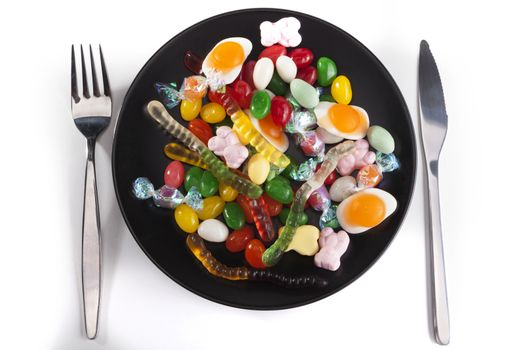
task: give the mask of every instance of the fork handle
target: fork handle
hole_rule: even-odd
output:
[[[97,332],[100,298],[101,268],[100,228],[98,200],[94,157],[95,149],[95,138],[88,138],[88,151],[85,175],[84,201],[83,214],[82,241],[82,283],[83,295],[84,315],[86,334],[89,339],[95,339]]]
[[[428,191],[430,236],[429,242],[430,246],[430,259],[431,291],[433,318],[433,324],[435,339],[438,344],[445,345],[449,344],[450,332],[448,306],[443,245],[440,212],[438,169],[438,161],[433,161],[427,164]]]

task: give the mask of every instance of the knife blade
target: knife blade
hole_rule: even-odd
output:
[[[434,336],[437,343],[444,345],[448,344],[450,339],[450,331],[448,303],[440,211],[438,167],[439,169],[439,158],[448,128],[448,119],[440,75],[435,61],[427,42],[423,40],[420,45],[418,85],[419,99],[420,129],[426,168],[428,201],[429,224],[430,277],[430,287],[432,307]]]

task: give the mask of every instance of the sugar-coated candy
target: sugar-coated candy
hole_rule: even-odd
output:
[[[174,212],[175,220],[178,225],[183,231],[188,233],[192,233],[197,231],[199,225],[199,221],[197,213],[189,206],[185,204],[182,204],[177,207]]]
[[[308,67],[312,63],[314,59],[314,55],[312,51],[310,49],[306,48],[295,48],[288,53],[288,55],[293,61],[296,65],[298,69],[300,69]]]
[[[289,83],[296,77],[297,73],[297,67],[293,59],[284,55],[277,58],[276,63],[276,68],[277,72],[281,78],[284,82]]]
[[[281,203],[285,204],[289,204],[293,199],[293,191],[291,186],[288,180],[281,176],[277,176],[270,181],[266,182],[265,186],[265,190],[268,195],[275,200]]]
[[[313,209],[317,211],[323,211],[327,209],[331,204],[330,196],[329,196],[327,188],[323,185],[318,188],[318,189],[314,190],[308,199],[308,202]]]
[[[262,260],[262,256],[266,249],[264,245],[260,240],[256,239],[251,239],[246,246],[244,251],[245,258],[249,265],[257,269],[263,269],[267,267]]]
[[[194,74],[201,74],[202,72],[202,68],[203,58],[193,52],[188,50],[185,54],[184,57],[184,64],[188,70],[189,70]]]
[[[177,89],[177,85],[174,83],[167,84],[159,82],[155,84],[155,88],[160,97],[162,102],[168,109],[172,109],[180,103],[181,99],[181,95]]]
[[[369,164],[360,169],[356,177],[357,182],[359,188],[365,188],[376,187],[380,182],[383,178],[382,172],[380,168],[375,164]]]
[[[334,61],[327,57],[320,57],[317,62],[317,82],[320,86],[327,87],[331,85],[337,75],[337,67]]]
[[[233,188],[221,182],[219,184],[219,194],[223,201],[228,202],[234,201],[237,197],[238,195],[238,191],[237,191]]]
[[[279,215],[283,208],[283,204],[277,201],[270,197],[267,193],[263,193],[262,197],[264,200],[268,209],[268,212],[270,216],[275,216]]]
[[[330,227],[334,229],[335,229],[341,226],[340,225],[337,218],[337,205],[333,204],[332,204],[325,210],[322,213],[319,220],[319,227],[322,229],[326,227]]]
[[[348,234],[342,230],[336,233],[332,228],[329,227],[322,229],[318,242],[321,249],[319,251],[314,258],[314,263],[317,267],[332,271],[339,269],[341,256],[345,253],[348,248],[350,241]]]
[[[277,96],[284,96],[288,91],[288,84],[281,78],[277,72],[274,72],[270,81],[266,89],[271,91],[272,92]]]
[[[253,79],[253,73],[256,62],[255,60],[250,60],[245,62],[241,71],[239,78],[239,80],[244,81],[248,83],[252,90],[256,88],[255,87]]]
[[[175,160],[167,164],[169,165],[165,168],[164,175],[164,183],[169,186],[173,188],[179,188],[184,180],[184,167],[181,162]]]
[[[316,254],[319,250],[318,240],[320,232],[318,228],[312,225],[302,225],[297,228],[295,235],[292,240],[288,246],[285,251],[287,252],[293,250],[302,255],[308,256],[312,256]]]
[[[197,166],[201,168],[206,169],[207,167],[204,163],[200,157],[198,153],[176,143],[168,143],[164,148],[164,152],[166,156],[173,160],[177,160],[191,165]]]
[[[219,103],[210,102],[203,106],[200,111],[200,115],[203,120],[209,124],[213,124],[221,122],[225,117],[226,113],[223,107]]]
[[[315,114],[310,110],[293,110],[291,117],[285,127],[285,131],[292,134],[299,133],[303,133],[314,128],[316,125],[317,120]]]
[[[285,225],[289,214],[290,212],[290,208],[283,208],[280,214],[279,215],[279,219],[283,225]],[[308,221],[308,216],[305,212],[301,212],[298,217],[297,219],[298,225],[305,225]]]
[[[253,74],[253,80],[256,90],[263,90],[267,87],[271,80],[274,72],[274,65],[271,59],[267,57],[263,57],[257,61],[254,67]]]
[[[338,202],[342,201],[357,191],[356,185],[356,181],[354,177],[347,175],[348,176],[343,176],[335,180],[335,182],[331,185],[329,193],[332,201]]]
[[[316,83],[317,79],[317,70],[315,67],[311,66],[307,66],[307,67],[299,69],[297,73],[296,78],[303,80],[308,83],[308,84],[313,85]]]
[[[286,47],[294,47],[299,45],[302,39],[302,38],[298,31],[301,26],[300,21],[294,17],[284,17],[274,23],[267,21],[262,22],[260,26],[261,42],[262,46],[270,46],[277,43]]]
[[[319,156],[324,153],[325,149],[325,145],[322,141],[318,136],[315,131],[307,131],[301,134],[297,134],[299,139],[299,144],[302,150],[305,155],[314,157]]]
[[[337,170],[339,174],[344,176],[351,174],[354,170],[359,169],[369,164],[374,163],[375,159],[375,153],[370,151],[369,150],[369,145],[367,141],[363,139],[356,141],[354,150],[340,159],[337,165]]]
[[[228,126],[220,126],[216,131],[216,136],[212,137],[208,142],[208,148],[216,154],[216,155],[223,156],[228,167],[235,169],[239,168],[241,164],[245,161],[249,154],[248,149],[241,144],[236,133]]]
[[[181,116],[184,120],[189,121],[194,119],[198,116],[202,106],[202,99],[196,99],[194,100],[183,100],[180,105],[180,110]]]
[[[225,224],[217,219],[211,218],[212,219],[207,219],[200,223],[197,231],[199,236],[205,240],[211,242],[223,242],[227,239],[229,231]]]
[[[244,250],[246,246],[254,237],[253,229],[249,226],[245,226],[241,228],[233,231],[228,235],[225,243],[226,249],[231,252],[234,253],[245,251]]]
[[[154,187],[150,180],[148,178],[144,177],[140,177],[135,180],[134,181],[132,185],[132,190],[135,197],[139,199],[144,200],[152,197],[155,191]]]
[[[263,157],[260,153],[256,153],[256,154],[252,156],[248,162],[247,170],[250,180],[254,183],[259,185],[265,182],[270,171],[270,164],[267,159]]]
[[[292,115],[293,110],[291,105],[284,97],[280,96],[275,96],[271,101],[271,107],[270,109],[272,118],[275,124],[285,127]]]
[[[202,208],[196,210],[198,216],[200,220],[213,219],[217,217],[223,212],[225,204],[224,200],[218,196],[212,196],[205,198],[202,202]]]
[[[253,93],[250,106],[250,112],[254,118],[259,119],[263,119],[270,111],[271,105],[271,101],[270,97],[267,92],[263,90],[264,91],[257,91]]]
[[[189,122],[188,127],[189,131],[204,143],[207,144],[209,139],[213,136],[213,133],[209,124],[204,121],[201,119],[194,119]]]
[[[232,92],[233,96],[239,105],[242,109],[246,109],[250,107],[253,91],[252,87],[250,86],[248,82],[242,80],[238,80],[233,83],[232,88]]]
[[[246,221],[245,220],[244,212],[237,202],[230,202],[225,205],[223,213],[224,218],[226,223],[230,228],[234,229],[238,229],[244,226]]]
[[[395,142],[391,134],[387,130],[382,127],[377,125],[373,125],[368,129],[367,134],[368,141],[372,147],[378,151],[383,153],[388,154],[393,152],[395,148]]]
[[[344,104],[350,104],[352,97],[352,90],[351,86],[350,81],[347,77],[343,75],[338,75],[333,81],[331,85],[331,94],[337,103]]]
[[[400,168],[399,162],[395,155],[393,153],[385,154],[380,152],[376,152],[376,163],[381,169],[383,173],[391,172]]]
[[[258,57],[258,59],[265,57],[270,58],[275,65],[277,60],[280,56],[286,55],[287,51],[285,47],[281,45],[277,44],[270,46],[262,50]]]
[[[343,140],[343,138],[339,136],[334,135],[328,132],[326,129],[320,127],[316,129],[316,132],[320,139],[326,144],[333,144],[338,143]]]
[[[302,107],[307,108],[314,108],[319,102],[319,98],[317,92],[313,86],[304,81],[300,79],[293,79],[290,84],[290,90],[292,95]]]

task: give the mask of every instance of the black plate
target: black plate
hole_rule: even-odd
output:
[[[338,291],[359,277],[376,261],[389,245],[401,224],[410,202],[415,178],[416,154],[413,128],[407,107],[395,82],[380,61],[361,43],[344,31],[320,19],[300,13],[273,9],[251,9],[222,14],[203,21],[178,34],[155,53],[138,74],[126,95],[115,132],[113,152],[113,176],[119,205],[129,229],[144,252],[161,270],[178,283],[193,292],[208,299],[231,306],[253,309],[280,309],[302,305],[318,300]],[[287,289],[264,283],[247,281],[233,282],[215,278],[204,270],[185,246],[186,234],[180,230],[174,220],[172,211],[154,207],[150,201],[140,201],[134,198],[130,190],[133,179],[145,175],[159,188],[163,183],[163,171],[169,160],[163,154],[162,148],[171,138],[159,129],[143,112],[144,105],[152,99],[158,99],[154,86],[155,82],[179,82],[191,73],[183,65],[183,56],[186,50],[191,50],[204,56],[218,41],[227,37],[242,36],[250,39],[254,45],[251,58],[255,58],[261,50],[259,24],[266,20],[274,21],[287,16],[294,16],[301,21],[302,47],[310,48],[317,57],[328,56],[336,62],[340,73],[351,77],[354,96],[352,103],[367,109],[372,124],[382,125],[392,133],[396,142],[396,153],[402,166],[400,170],[386,175],[380,186],[398,199],[398,210],[379,226],[362,235],[351,237],[351,249],[344,255],[341,268],[335,273],[314,267],[311,257],[300,256],[294,252],[287,253],[274,270],[295,274],[315,273],[329,281],[325,289]],[[223,244],[207,244],[220,260],[231,266],[245,265],[242,254],[234,255],[226,251]],[[301,152],[291,146],[289,152],[300,159]],[[181,121],[178,107],[171,112]],[[311,223],[316,224],[318,216],[311,214]]]

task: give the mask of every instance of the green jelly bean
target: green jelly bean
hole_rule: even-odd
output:
[[[388,154],[393,152],[395,148],[395,142],[391,134],[387,130],[380,126],[374,125],[369,128],[367,132],[367,137],[369,142],[371,146],[380,152]]]
[[[327,94],[322,94],[319,98],[320,101],[332,102],[336,102],[334,98],[331,95]]]
[[[230,202],[225,205],[223,215],[227,226],[234,230],[239,229],[245,225],[245,218],[244,213],[242,209],[238,203],[234,202]]]
[[[288,204],[292,202],[293,198],[293,191],[291,186],[289,180],[282,176],[278,175],[271,180],[266,182],[265,186],[265,190],[270,197],[275,200],[279,202],[284,204]]]
[[[275,95],[280,96],[284,96],[288,91],[289,87],[287,83],[283,80],[282,79],[276,71],[275,71],[270,82],[267,87],[268,90],[272,91]]]
[[[280,214],[279,215],[279,219],[284,226],[286,223],[286,221],[290,212],[290,208],[283,208]],[[307,224],[308,220],[308,215],[304,212],[303,212],[299,215],[298,219],[298,223],[299,225],[303,225]]]
[[[200,180],[200,192],[203,197],[208,197],[212,196],[216,194],[218,190],[219,184],[218,180],[215,177],[211,172],[207,170],[208,171],[204,171]]]
[[[187,192],[188,191],[193,187],[196,187],[199,192],[201,191],[201,179],[203,175],[204,171],[201,168],[193,166],[186,173],[184,182],[184,186]]]
[[[317,62],[317,75],[318,73],[317,82],[318,84],[324,87],[329,87],[337,75],[337,67],[334,61],[327,57],[320,57]]]
[[[271,105],[271,99],[269,95],[266,91],[256,91],[253,95],[251,100],[250,109],[251,114],[257,119],[262,119],[269,113]]]

